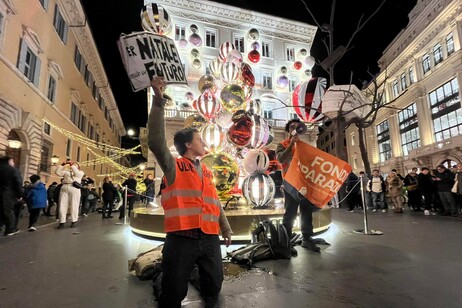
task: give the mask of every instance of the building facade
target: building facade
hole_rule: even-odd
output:
[[[421,168],[425,167],[434,168],[439,164],[444,164],[449,167],[462,160],[462,111],[460,102],[462,79],[462,52],[461,48],[462,30],[462,2],[457,0],[419,0],[409,15],[409,23],[386,49],[378,62],[381,70],[377,78],[378,84],[385,84],[385,99],[392,108],[383,108],[372,126],[367,129],[364,136],[370,161],[373,168],[377,168],[386,173],[394,168],[405,174],[413,167]],[[358,145],[358,131],[354,126],[347,129],[347,145],[350,165],[358,172],[364,169]],[[367,90],[373,91],[372,83]]]
[[[95,159],[97,155],[107,155],[106,146],[120,147],[120,137],[125,134],[124,126],[82,7],[79,0],[0,0],[0,152],[14,157],[18,167],[25,180],[32,174],[40,174],[47,183],[60,180],[54,173],[51,157],[59,157],[58,164],[68,159],[81,162]],[[97,179],[97,175],[110,173],[114,171],[110,164],[95,164],[81,168],[91,177]],[[101,144],[99,148],[94,148],[94,143]],[[90,151],[89,145],[93,146],[94,151]]]

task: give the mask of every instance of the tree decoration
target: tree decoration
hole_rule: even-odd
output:
[[[142,23],[142,28],[146,31],[153,32],[160,35],[167,35],[171,32],[172,26],[172,22],[168,13],[163,7],[154,3],[148,3],[143,7],[141,11],[140,16]]]
[[[264,207],[273,199],[275,192],[275,184],[269,175],[262,173],[257,172],[244,179],[242,187],[243,194],[247,201],[255,207]]]
[[[219,50],[219,58],[223,63],[226,59],[226,57],[230,51],[235,49],[235,45],[229,42],[224,42],[226,43],[221,44]]]
[[[251,50],[248,54],[248,59],[253,63],[258,63],[260,60],[260,52],[259,54],[258,50]]]
[[[327,79],[320,77],[316,78],[312,78],[309,80],[303,82],[296,87],[292,95],[292,102],[294,110],[301,119],[307,122],[316,122],[321,120],[324,116],[322,112],[321,100],[326,90]]]

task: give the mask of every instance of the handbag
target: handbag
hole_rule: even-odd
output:
[[[72,186],[78,189],[82,189],[83,187],[83,185],[81,183],[74,180],[72,174],[71,177],[73,179]]]
[[[457,193],[458,184],[458,180],[456,180],[452,188],[451,187],[451,192],[453,193]]]

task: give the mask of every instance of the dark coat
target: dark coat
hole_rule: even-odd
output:
[[[427,174],[419,173],[417,177],[418,177],[418,186],[422,192],[427,193],[425,192],[433,193],[435,190],[435,184],[431,175],[429,174]]]
[[[116,198],[118,195],[118,193],[116,187],[111,183],[113,182],[106,182],[108,183],[103,183],[102,189],[103,189],[102,197],[104,202],[113,202]]]
[[[46,208],[47,206],[47,190],[45,186],[45,184],[40,181],[35,182],[35,183],[28,186],[25,192],[25,200],[27,204],[30,209],[39,209]]]
[[[451,192],[451,190],[453,186],[455,181],[454,182],[455,175],[449,169],[445,169],[442,173],[438,172],[436,174],[436,178],[438,178],[441,180],[437,181],[436,182],[437,186],[437,191],[440,192]]]
[[[9,165],[8,161],[4,159],[0,159],[0,203],[6,208],[12,209],[16,203],[18,199],[22,197],[23,193],[22,178],[19,172],[16,168]]]

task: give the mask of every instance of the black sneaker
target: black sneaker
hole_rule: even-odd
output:
[[[64,227],[64,223],[60,223],[56,229],[63,229]]]
[[[77,222],[72,222],[70,226],[70,228],[72,228],[76,226]]]
[[[310,240],[307,241],[303,240],[301,246],[305,248],[306,248],[315,252],[320,252],[321,249],[312,241]]]
[[[297,256],[298,255],[298,251],[294,248],[296,247],[292,247],[291,250],[291,256]]]
[[[16,229],[7,233],[5,234],[8,236],[12,236],[20,232],[20,229]]]

